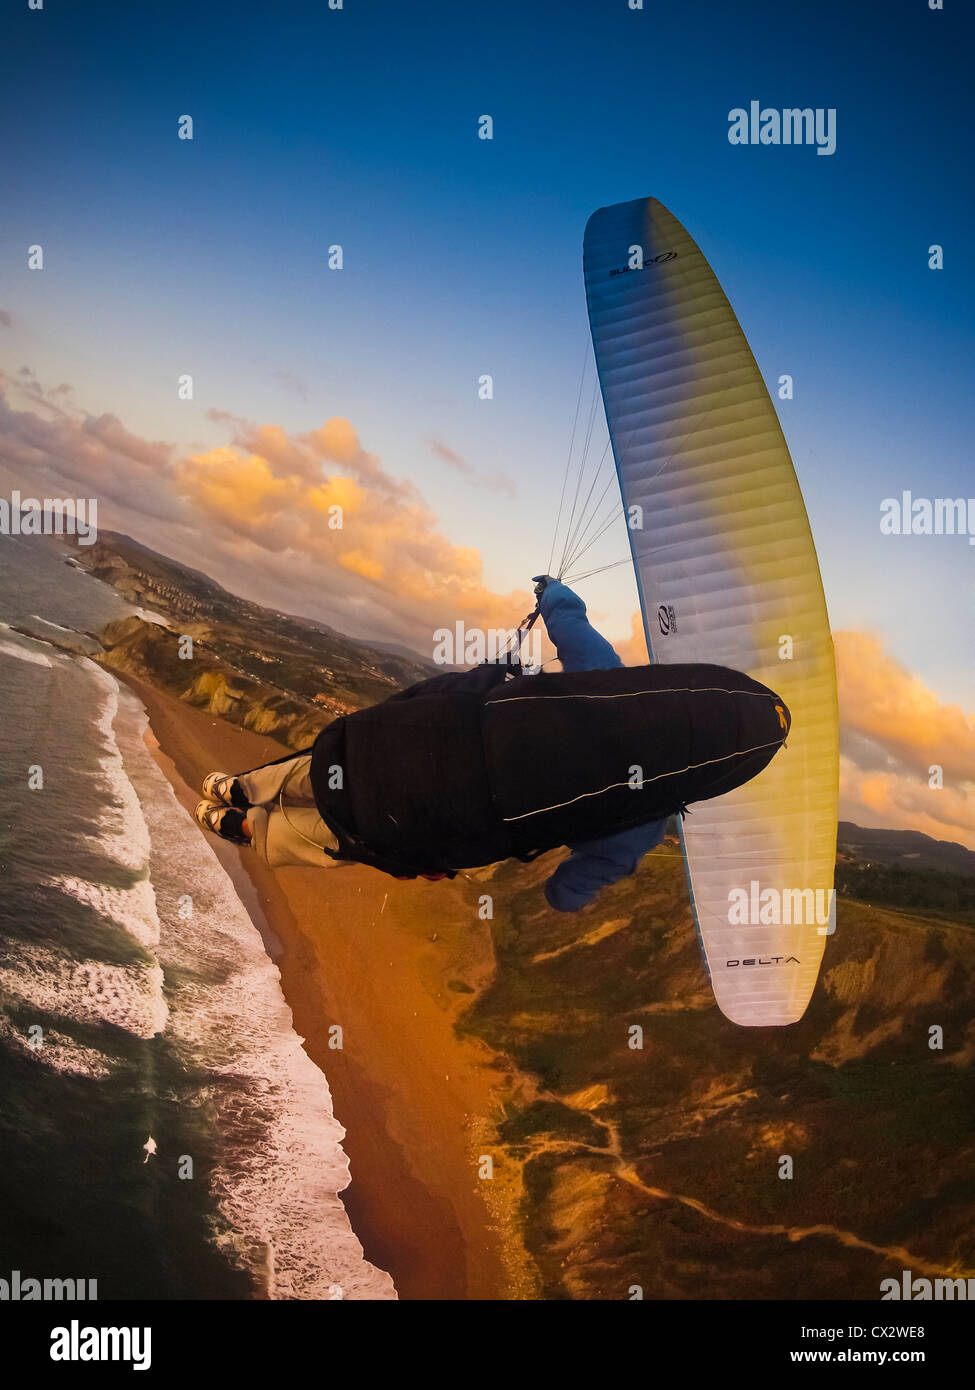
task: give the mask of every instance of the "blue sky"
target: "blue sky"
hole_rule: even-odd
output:
[[[968,707],[975,640],[974,550],[963,538],[881,537],[879,503],[887,495],[963,496],[973,492],[971,458],[971,23],[956,0],[935,13],[921,0],[888,3],[694,4],[629,11],[626,2],[461,4],[347,0],[343,8],[208,4],[190,12],[152,1],[130,8],[90,2],[8,13],[0,90],[3,154],[0,307],[10,315],[0,358],[10,377],[27,364],[47,389],[67,381],[79,412],[116,416],[130,434],[186,452],[226,446],[228,430],[208,409],[301,433],[343,415],[390,474],[414,483],[452,543],[481,551],[486,586],[501,594],[520,587],[548,558],[587,332],[581,270],[581,233],[595,207],[651,193],[667,204],[698,240],[733,303],[768,383],[790,372],[797,398],[779,406],[818,544],[833,627],[868,629],[942,697]],[[755,98],[765,106],[836,107],[837,152],[729,145],[728,111]],[[625,567],[592,581],[585,594],[612,636],[626,635],[636,595]],[[254,553],[224,549],[210,567],[221,580],[263,598]],[[167,550],[132,498],[131,531]],[[172,382],[192,370],[197,400],[176,405]],[[44,243],[44,275],[23,270],[25,246]],[[481,371],[495,376],[495,400],[478,402],[473,384]],[[438,439],[475,471],[464,475],[430,449]],[[195,118],[193,143],[174,138],[181,113]],[[325,248],[342,243],[346,268],[330,273]],[[945,246],[945,270],[927,270],[929,244]],[[627,553],[619,532],[599,552],[607,562]],[[475,138],[480,114],[494,116],[494,141]],[[498,473],[515,480],[515,496],[487,481]],[[313,612],[310,589],[292,606]]]

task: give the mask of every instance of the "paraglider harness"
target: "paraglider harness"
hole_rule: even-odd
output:
[[[362,840],[337,820],[332,812],[322,816],[321,807],[317,808],[320,816],[337,840],[338,848],[333,850],[312,839],[290,820],[287,814],[284,798],[293,773],[293,769],[285,778],[278,795],[278,807],[286,823],[291,831],[328,857],[337,861],[362,863],[400,879],[414,879],[418,877],[429,877],[433,879],[457,877],[454,870],[427,875],[388,856],[380,855],[370,850]],[[313,754],[315,744],[288,754],[261,766],[268,767]]]
[[[333,803],[325,815],[319,807],[322,818],[337,840],[336,850],[316,845],[327,856],[337,861],[352,861],[364,864],[399,879],[414,879],[421,877],[432,879],[454,879],[457,875],[457,870],[445,870],[429,875],[412,865],[398,860],[388,854],[377,853],[336,817]],[[520,655],[523,641],[540,616],[540,607],[537,603],[534,610],[523,618],[496,659],[482,663],[474,672],[483,670],[485,689],[523,672]],[[524,862],[530,862],[546,851],[548,846],[516,856]]]
[[[381,848],[375,848],[370,827],[362,834],[352,828],[358,820],[347,788],[330,783],[325,804],[316,796],[320,816],[335,838],[335,849],[310,841],[319,852],[336,861],[362,863],[398,879],[455,878],[458,870],[448,866],[451,858],[425,854],[423,839],[389,844],[380,837]],[[442,682],[445,696],[457,680],[464,680],[470,695],[494,701],[491,691],[524,672],[520,660],[523,640],[541,614],[538,606],[520,622],[498,657],[465,673],[450,673],[430,679],[434,688]],[[498,844],[491,859],[459,859],[460,864],[485,863],[502,858],[514,858],[528,864],[559,843],[574,843],[571,834],[560,834],[553,840],[550,829],[502,846]],[[343,716],[321,733],[312,748],[301,751],[315,755],[317,748],[322,766],[346,765],[345,728],[347,716]],[[683,817],[687,813],[686,803],[667,808]],[[285,796],[287,778],[279,799],[286,821]],[[424,683],[400,694],[410,699],[410,690],[420,691]],[[297,826],[291,825],[296,834],[303,834]],[[427,869],[419,867],[426,860]]]

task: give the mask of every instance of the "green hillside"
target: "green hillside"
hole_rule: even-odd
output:
[[[495,901],[496,978],[467,1011],[461,1024],[529,1077],[519,1100],[498,1117],[499,1172],[521,1170],[526,1241],[541,1272],[545,1297],[621,1299],[636,1285],[646,1298],[877,1298],[881,1279],[906,1267],[938,1273],[975,1272],[975,1193],[970,1178],[975,1158],[972,1003],[975,936],[964,924],[923,922],[844,898],[814,1000],[801,1023],[786,1029],[745,1029],[727,1022],[713,1004],[689,912],[677,845],[665,843],[632,878],[607,892],[596,907],[566,917],[546,910],[539,889],[553,856],[529,867],[504,864],[481,886]],[[928,1048],[932,1024],[944,1029],[943,1051]],[[643,1049],[628,1046],[633,1024],[643,1029]],[[793,1178],[779,1177],[780,1160],[792,1157]]]

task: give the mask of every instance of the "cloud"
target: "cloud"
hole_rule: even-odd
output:
[[[649,661],[643,622],[641,613],[637,611],[631,615],[631,629],[629,637],[613,643],[625,666],[645,665]]]
[[[166,464],[169,450],[167,445],[160,443],[151,444],[128,432],[116,416],[109,414],[104,414],[98,417],[87,416],[81,424],[81,430],[86,437],[97,439],[104,448],[105,452],[124,457],[137,464],[147,466],[157,470]],[[59,393],[62,388],[55,388]]]
[[[839,699],[846,731],[883,749],[896,765],[927,778],[930,765],[941,764],[956,784],[975,781],[975,716],[966,714],[958,705],[942,704],[935,692],[884,651],[878,638],[866,632],[838,632],[833,636],[837,659]]]
[[[64,387],[48,392],[29,371],[21,373],[15,389],[37,409],[15,410],[0,393],[0,462],[16,485],[51,496],[96,496],[102,529],[122,529],[158,551],[205,570],[226,587],[264,604],[313,616],[355,636],[400,641],[430,656],[434,630],[463,621],[470,628],[509,628],[532,606],[527,589],[498,594],[484,584],[480,551],[444,537],[434,514],[413,482],[397,477],[363,446],[350,421],[335,416],[313,431],[292,434],[277,423],[255,424],[225,412],[209,411],[210,420],[222,426],[231,440],[215,448],[179,455],[171,443],[141,439],[112,414],[92,416],[64,404]],[[332,526],[336,508],[341,509],[341,528]]]
[[[178,520],[185,514],[179,500],[172,493],[171,447],[161,442],[151,443],[127,432],[115,415],[88,416],[51,398],[66,396],[63,385],[48,393],[28,369],[22,369],[16,390],[45,409],[47,420],[34,411],[11,409],[5,395],[0,393],[0,457],[6,468],[24,477],[28,486],[46,489],[47,495],[87,497],[129,508],[146,518]]]
[[[292,437],[278,425],[238,431],[237,443],[181,459],[176,470],[179,493],[210,534],[227,534],[246,541],[270,560],[291,558],[300,574],[315,573],[318,604],[353,594],[388,637],[404,638],[429,655],[434,630],[462,619],[471,627],[509,627],[529,603],[525,590],[499,595],[484,586],[479,551],[450,541],[438,531],[437,520],[413,484],[393,477],[374,455],[364,450],[349,421],[337,416],[313,432]],[[340,515],[341,528],[329,524]]]
[[[868,633],[845,631],[834,634],[837,663],[841,740],[841,797],[843,818],[886,828],[915,828],[936,838],[953,840],[975,849],[975,718],[954,704],[944,704],[921,680],[883,650],[880,640]],[[931,768],[943,768],[943,787],[930,787]]]
[[[840,774],[841,817],[869,827],[917,830],[938,840],[949,840],[975,850],[975,826],[970,795],[946,786],[939,790],[931,789],[919,778],[887,773],[865,773],[846,758],[841,756]]]
[[[478,470],[468,461],[438,439],[434,438],[430,443],[431,451],[438,457],[444,460],[453,469],[471,481],[474,485],[488,488],[514,496],[516,492],[515,484],[511,478],[501,473],[487,473]]]

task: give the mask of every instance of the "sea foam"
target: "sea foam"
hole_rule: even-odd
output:
[[[280,975],[219,860],[183,808],[144,744],[147,715],[130,691],[122,690],[115,724],[128,776],[137,794],[150,838],[150,868],[160,931],[157,953],[166,979],[179,978],[178,987],[166,990],[169,1013],[165,1036],[214,1081],[208,1097],[216,1109],[222,1156],[213,1178],[215,1196],[232,1232],[228,1252],[253,1269],[257,1259],[267,1294],[273,1298],[332,1299],[388,1299],[397,1297],[390,1276],[366,1261],[339,1194],[350,1182],[348,1160],[340,1144],[345,1132],[334,1116],[326,1078],[304,1051],[281,990]],[[162,1153],[166,1135],[157,1135]]]

